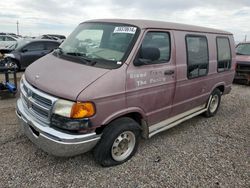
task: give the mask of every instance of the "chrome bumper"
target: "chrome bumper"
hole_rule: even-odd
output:
[[[50,127],[49,126],[31,118],[24,108],[22,101],[18,98],[16,113],[19,119],[22,129],[27,137],[40,148],[46,152],[53,155],[58,156],[64,157],[73,156],[84,153],[92,149],[96,145],[100,138],[100,136],[95,133],[84,134],[80,135],[69,134],[61,132]]]

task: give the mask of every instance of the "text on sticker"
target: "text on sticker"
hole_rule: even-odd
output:
[[[124,33],[135,34],[136,30],[136,27],[115,27],[113,34],[114,33]]]

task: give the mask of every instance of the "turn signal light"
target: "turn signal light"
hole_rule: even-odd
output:
[[[76,103],[72,106],[71,113],[71,118],[84,118],[93,116],[95,114],[95,110],[94,105],[90,102],[86,102],[82,103],[78,102]]]

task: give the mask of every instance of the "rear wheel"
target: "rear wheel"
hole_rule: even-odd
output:
[[[134,121],[134,120],[130,118],[124,117],[125,118],[120,118],[112,122],[104,129],[103,134],[101,139],[97,145],[94,150],[94,156],[97,162],[99,163],[103,166],[112,166],[124,163],[125,162],[131,158],[135,153],[137,149],[140,133],[140,129],[139,124]]]
[[[207,111],[203,114],[207,117],[211,117],[214,116],[217,112],[220,105],[221,99],[221,91],[219,89],[215,89],[211,94],[209,98],[209,100],[207,106]]]

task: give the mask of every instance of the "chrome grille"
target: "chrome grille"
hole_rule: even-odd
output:
[[[239,72],[250,72],[250,62],[237,62],[236,71]]]
[[[32,93],[32,95],[33,99],[34,99],[39,103],[42,105],[46,106],[51,107],[52,103],[52,101],[43,97],[42,97],[35,93]]]
[[[56,98],[45,93],[37,89],[32,86],[23,78],[21,81],[20,87],[21,91],[21,99],[24,105],[26,112],[27,112],[35,118],[45,123],[49,124],[53,105],[57,99],[58,98]]]

